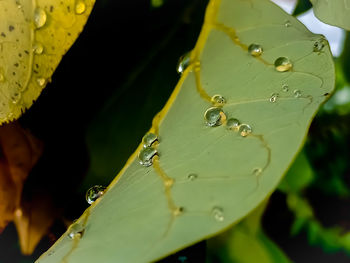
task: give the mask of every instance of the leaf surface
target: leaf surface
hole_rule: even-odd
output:
[[[43,89],[49,81],[55,69],[63,56],[74,42],[85,24],[93,6],[95,0],[68,0],[64,1],[54,0],[18,0],[14,1],[6,0],[1,0],[0,5],[0,94],[0,124],[6,122],[16,119],[21,115],[23,111],[31,106],[34,100],[36,100]]]
[[[325,23],[336,26],[341,27],[347,30],[350,30],[350,0],[310,0],[313,6],[314,12],[317,18]]]
[[[151,146],[159,152],[152,160],[154,164],[146,168],[139,163],[138,154],[145,146],[140,145],[116,178],[111,184],[102,198],[98,199],[38,262],[86,262],[90,261],[113,262],[148,262],[156,260],[184,247],[219,233],[244,217],[270,195],[302,145],[312,118],[320,105],[334,88],[334,66],[327,41],[321,36],[310,33],[302,24],[269,1],[255,0],[212,0],[208,6],[204,25],[196,46],[191,53],[189,64],[165,107],[154,119],[150,132],[157,134],[159,142]],[[203,115],[209,108],[218,105],[210,99],[218,93],[227,100],[221,108],[220,125],[213,127],[206,125]],[[228,129],[228,118],[236,118],[242,123],[249,124],[252,129],[251,133],[243,129]],[[286,71],[276,70],[274,63],[280,57],[288,58],[291,63]],[[261,45],[263,49],[261,56],[254,57],[249,54],[248,48],[252,43]]]

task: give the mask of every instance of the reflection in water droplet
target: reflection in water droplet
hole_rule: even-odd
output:
[[[302,94],[300,90],[297,89],[293,91],[294,95],[294,97],[298,98],[301,97]]]
[[[44,48],[42,44],[38,42],[33,45],[33,50],[35,54],[39,55],[43,53]]]
[[[218,107],[222,106],[226,103],[226,99],[223,96],[219,95],[214,95],[211,99],[211,103],[212,101],[213,105]]]
[[[246,124],[241,124],[239,127],[239,132],[242,137],[246,137],[248,135],[252,132],[252,129],[250,125]]]
[[[275,69],[280,72],[283,72],[291,70],[293,66],[291,61],[288,58],[284,57],[280,57],[276,59],[274,65],[275,65]]]
[[[44,86],[46,82],[46,79],[44,78],[37,78],[37,82],[39,86]]]
[[[87,190],[86,195],[86,201],[90,204],[91,204],[97,200],[97,199],[103,195],[106,189],[106,187],[99,185],[95,185]]]
[[[289,86],[286,84],[285,83],[282,87],[282,89],[284,92],[288,92],[289,90]]]
[[[326,45],[327,45],[327,41],[326,39],[322,37],[323,38],[321,38],[316,41],[315,42],[313,46],[313,51],[316,52],[321,52]]]
[[[228,119],[226,124],[228,129],[237,130],[239,128],[240,122],[238,119],[234,118],[229,118],[231,119]]]
[[[77,13],[78,15],[82,14],[86,11],[86,7],[85,3],[81,0],[77,1],[75,8],[76,15]]]
[[[180,58],[177,65],[177,72],[180,74],[182,74],[190,64],[190,58],[191,52],[188,52],[186,53],[182,56]]]
[[[37,7],[34,12],[34,23],[36,27],[36,28],[40,28],[44,26],[46,22],[47,18],[46,12],[41,8]]]
[[[276,102],[279,96],[279,94],[277,93],[273,93],[270,98],[269,101],[273,103]]]
[[[152,165],[153,162],[152,159],[157,153],[157,150],[152,147],[146,147],[148,148],[143,148],[138,155],[139,161],[140,164],[147,167]]]
[[[212,214],[215,220],[219,222],[225,221],[224,220],[224,212],[222,208],[220,207],[213,207],[212,212]]]
[[[77,222],[75,222],[70,225],[68,229],[68,236],[72,239],[80,239],[82,237],[84,230],[84,229],[83,225]]]
[[[222,125],[225,120],[226,120],[226,116],[222,109],[217,107],[212,107],[208,109],[207,109],[204,115],[204,119],[205,119],[207,125],[211,127],[218,126]]]
[[[144,145],[144,148],[149,147],[156,141],[158,140],[158,138],[156,134],[152,133],[147,133],[143,138],[142,140]]]
[[[263,52],[263,49],[261,45],[257,44],[251,44],[250,46],[249,44],[248,50],[249,54],[255,57],[256,57],[260,56]]]
[[[188,179],[191,181],[193,181],[197,179],[198,177],[198,175],[193,173],[192,173],[188,175]]]
[[[288,20],[286,20],[284,24],[286,28],[287,27],[290,27],[291,26],[291,22]]]

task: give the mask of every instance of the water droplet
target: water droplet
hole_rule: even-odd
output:
[[[239,128],[240,122],[239,120],[234,118],[229,118],[231,119],[228,119],[226,124],[228,129],[237,130]]]
[[[68,231],[68,236],[72,239],[80,239],[82,237],[84,230],[84,229],[83,225],[77,222],[74,222],[69,226]]]
[[[279,96],[279,94],[277,93],[273,93],[270,98],[269,101],[273,103],[276,102]]]
[[[41,87],[45,85],[46,81],[46,79],[44,78],[37,78],[37,82],[40,87],[41,85]]]
[[[262,169],[260,168],[254,168],[253,171],[253,175],[258,176],[262,173]]]
[[[106,189],[106,187],[99,185],[95,185],[87,190],[86,195],[86,201],[90,204],[91,204],[97,200],[97,199],[103,195]]]
[[[315,42],[313,46],[313,51],[316,52],[321,52],[326,45],[327,45],[327,41],[326,39],[322,37],[323,38],[321,38],[316,41]]]
[[[248,135],[252,132],[252,129],[250,125],[246,124],[241,124],[239,127],[239,132],[242,137],[246,137]]]
[[[11,100],[13,104],[19,103],[18,102],[21,98],[21,93],[17,92],[16,92],[11,96]]]
[[[36,27],[36,28],[40,28],[44,26],[46,22],[47,18],[46,12],[41,8],[37,7],[34,12],[34,23]]]
[[[285,83],[282,87],[282,89],[284,92],[288,92],[289,90],[289,86],[286,84]]]
[[[188,179],[191,181],[193,181],[197,179],[198,177],[198,175],[193,173],[192,173],[188,175]]]
[[[302,97],[301,96],[302,94],[300,90],[297,89],[293,91],[295,99],[296,98]]]
[[[33,45],[33,50],[35,54],[39,55],[43,53],[44,48],[42,44],[38,42]]]
[[[248,50],[249,54],[255,57],[256,57],[260,56],[263,52],[263,49],[261,45],[257,44],[251,44],[250,46],[249,44]]]
[[[145,135],[142,140],[145,148],[148,147],[150,147],[154,142],[158,140],[158,138],[156,134],[152,133],[149,133]]]
[[[148,148],[143,148],[138,155],[139,161],[140,164],[147,167],[152,165],[153,162],[152,159],[157,153],[157,150],[152,147],[146,147]]]
[[[215,220],[219,222],[225,221],[224,220],[224,212],[222,208],[220,207],[213,207],[212,212],[212,214]]]
[[[212,127],[216,126],[220,126],[226,120],[226,116],[222,109],[217,107],[212,107],[208,109],[207,109],[204,115],[204,119],[205,119],[207,125]]]
[[[291,70],[293,66],[291,61],[288,58],[284,57],[280,57],[276,59],[274,65],[275,65],[275,69],[280,72],[283,72]]]
[[[177,208],[173,210],[173,214],[174,216],[178,216],[182,214],[183,214],[184,210],[184,207],[177,207]]]
[[[213,105],[218,107],[222,106],[226,103],[226,99],[223,96],[219,95],[214,95],[211,99],[211,101]]]
[[[290,27],[291,26],[291,22],[288,20],[286,20],[284,24],[286,28],[287,27]]]
[[[80,0],[81,1],[77,1],[75,8],[76,15],[77,14],[79,15],[82,14],[86,11],[86,6],[84,2]]]
[[[186,53],[182,56],[180,58],[177,65],[177,72],[180,74],[182,74],[185,70],[190,64],[190,58],[191,52],[188,52]]]

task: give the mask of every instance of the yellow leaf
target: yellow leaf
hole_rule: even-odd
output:
[[[63,1],[57,0],[0,0],[0,124],[6,122],[16,119],[21,115],[23,111],[32,105],[33,101],[37,99],[43,89],[49,81],[55,69],[63,56],[74,42],[85,24],[94,4],[94,0],[67,0]]]

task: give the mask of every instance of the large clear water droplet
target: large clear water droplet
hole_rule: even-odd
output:
[[[177,65],[177,72],[180,74],[182,74],[190,64],[190,58],[191,52],[188,52],[186,53],[182,56],[180,58]]]
[[[286,57],[280,57],[276,59],[274,65],[275,65],[275,69],[280,72],[285,72],[291,70],[293,66],[291,61]]]
[[[226,120],[226,116],[222,109],[217,107],[212,107],[208,109],[207,109],[204,115],[204,118],[207,125],[211,127],[218,126],[222,125],[225,120]]]
[[[230,118],[228,119],[226,124],[228,129],[237,130],[239,128],[240,122],[238,119],[234,118]]]
[[[213,207],[212,212],[212,214],[215,220],[219,222],[225,221],[224,220],[224,212],[222,208],[220,207]]]
[[[269,101],[273,103],[275,103],[277,100],[279,96],[279,94],[277,93],[273,93],[270,98]]]
[[[252,129],[250,125],[246,124],[241,124],[239,127],[239,132],[242,137],[245,137],[249,135],[252,131]]]
[[[95,185],[87,190],[86,195],[86,201],[90,204],[91,204],[97,200],[99,198],[105,193],[106,187],[99,185]]]
[[[142,140],[143,143],[145,148],[148,147],[150,147],[153,143],[157,141],[158,139],[157,135],[153,133],[149,133],[145,135]]]
[[[302,95],[301,91],[297,89],[293,91],[294,97],[297,98],[301,97]]]
[[[83,14],[86,10],[86,6],[84,2],[85,1],[79,0],[78,0],[75,6],[75,10],[76,14],[81,15],[79,14]]]
[[[156,154],[157,156],[157,150],[155,148],[151,147],[146,147],[148,148],[143,148],[139,153],[138,155],[139,161],[140,164],[147,167],[152,165],[153,162],[152,159]]]
[[[43,53],[44,48],[42,44],[38,42],[33,45],[33,50],[35,54],[39,55]]]
[[[36,27],[36,28],[40,28],[44,26],[46,22],[47,18],[47,15],[45,11],[41,8],[37,7],[34,12],[34,23]]]
[[[215,106],[220,107],[224,105],[226,103],[226,99],[221,95],[214,95],[211,99],[212,104]]]
[[[263,49],[261,45],[257,44],[251,44],[250,46],[249,44],[248,50],[249,54],[255,57],[256,57],[260,56],[263,52]]]
[[[84,227],[81,223],[75,222],[74,222],[69,226],[68,230],[68,234],[69,238],[73,239],[80,239],[82,236],[84,231]]]

